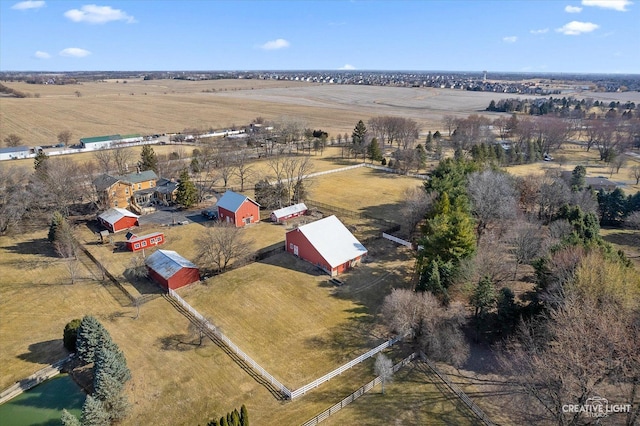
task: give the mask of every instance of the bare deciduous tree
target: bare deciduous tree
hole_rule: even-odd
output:
[[[509,251],[513,254],[515,264],[513,278],[515,280],[517,276],[518,266],[530,262],[536,257],[543,255],[542,250],[544,242],[544,236],[541,228],[538,224],[527,222],[518,222],[512,229],[511,233],[508,239],[511,247]]]
[[[58,133],[57,138],[58,142],[64,145],[65,146],[67,146],[71,140],[72,136],[72,132],[68,130],[65,130]]]
[[[93,155],[96,160],[98,165],[103,173],[108,174],[111,170],[114,164],[113,159],[113,155],[111,150],[105,149],[101,149],[94,152]]]
[[[640,184],[640,165],[636,165],[630,168],[629,176],[635,179],[635,183],[636,185]]]
[[[19,136],[15,134],[9,134],[9,135],[5,137],[4,142],[5,143],[7,147],[15,147],[19,146],[22,140],[23,139]]]
[[[513,182],[507,174],[488,170],[481,172],[475,172],[469,175],[467,189],[472,205],[472,212],[478,221],[477,230],[478,238],[480,238],[489,224],[507,220],[515,217],[517,208],[516,197],[516,192]]]
[[[118,174],[123,175],[129,172],[129,165],[133,160],[134,156],[132,151],[126,148],[121,147],[112,150],[112,158],[118,171]]]
[[[425,217],[425,216],[431,207],[435,198],[435,194],[426,192],[423,186],[419,186],[420,187],[407,188],[404,193],[403,202],[400,212],[402,219],[402,227],[404,228],[406,234],[410,236],[415,231],[416,227]]]
[[[225,223],[217,223],[205,230],[200,238],[196,239],[198,250],[197,258],[199,263],[206,267],[219,272],[225,270],[231,262],[240,262],[248,258],[251,253],[251,246],[252,242],[247,239],[242,232],[242,229]]]
[[[393,371],[393,364],[392,360],[387,357],[381,352],[376,356],[375,366],[374,367],[376,375],[380,377],[381,381],[382,390],[382,394],[386,393],[385,392],[385,383],[392,381]]]
[[[247,180],[253,176],[253,166],[249,163],[249,159],[245,152],[242,152],[236,156],[236,162],[235,175],[239,178],[240,182],[240,192],[244,191],[244,187]]]
[[[462,365],[468,357],[469,349],[461,328],[465,321],[464,308],[455,302],[447,308],[443,307],[435,296],[428,292],[414,292],[410,290],[394,289],[385,299],[382,308],[382,316],[389,329],[401,336],[409,336],[416,340],[427,356],[438,361],[449,362],[456,366]]]

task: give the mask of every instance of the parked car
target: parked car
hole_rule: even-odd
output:
[[[217,209],[213,208],[208,209],[202,210],[201,215],[205,217],[209,220],[217,220],[218,218],[218,213]]]

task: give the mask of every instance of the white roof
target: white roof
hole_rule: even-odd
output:
[[[113,207],[97,216],[106,222],[111,224],[115,224],[119,220],[124,217],[128,217],[139,218],[139,216],[125,209],[117,207]]]
[[[156,272],[165,279],[168,279],[177,273],[181,269],[184,267],[189,268],[197,268],[197,266],[174,251],[168,250],[158,250],[145,259],[145,264]]]
[[[353,235],[336,216],[333,215],[299,227],[297,230],[301,232],[327,262],[332,267],[336,267],[360,256],[365,255],[368,251]],[[293,230],[291,232],[297,232]]]
[[[293,214],[306,211],[307,210],[307,206],[303,203],[299,203],[294,205],[275,210],[271,213],[277,218],[281,218]]]

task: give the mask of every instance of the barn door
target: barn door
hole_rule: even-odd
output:
[[[298,247],[297,245],[293,245],[293,252],[295,256],[298,256]]]

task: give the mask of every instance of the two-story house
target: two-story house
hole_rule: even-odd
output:
[[[120,176],[114,176],[107,174],[99,175],[93,182],[100,205],[104,208],[117,207],[121,207],[125,208],[135,204],[135,196],[136,192],[141,191],[145,192],[150,189],[155,188],[158,177],[155,172],[151,170],[136,172]]]

